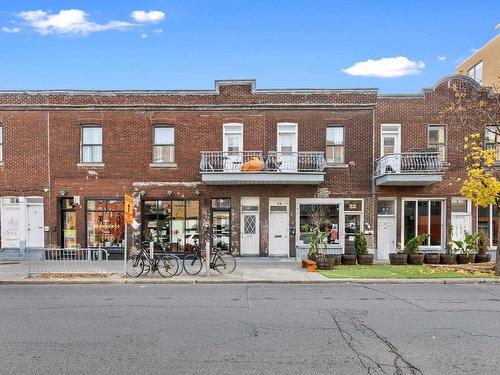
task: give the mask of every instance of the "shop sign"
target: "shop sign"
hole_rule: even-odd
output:
[[[124,201],[124,206],[125,204],[124,211],[124,222],[127,224],[131,224],[133,223],[134,215],[134,201],[132,196],[128,194],[125,194]]]

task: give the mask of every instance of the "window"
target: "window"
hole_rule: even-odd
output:
[[[299,225],[300,233],[300,239],[305,244],[310,243],[313,230],[315,226],[319,224],[319,227],[322,232],[327,233],[327,238],[326,240],[327,244],[335,245],[340,243],[339,232],[339,211],[340,207],[339,204],[300,204],[299,212],[300,216],[300,221]]]
[[[469,207],[468,201],[466,198],[458,197],[452,197],[451,202],[451,212],[457,214],[468,214],[469,212],[468,206]]]
[[[486,207],[478,207],[477,224],[478,232],[480,231],[484,232],[492,245],[495,246],[497,245],[497,207],[490,205]]]
[[[144,241],[152,242],[170,251],[177,252],[187,252],[192,251],[194,245],[199,242],[199,201],[195,200],[180,200],[158,199],[156,200],[144,200],[142,203],[142,235]]]
[[[401,152],[400,145],[400,140],[401,130],[399,124],[381,124],[381,156],[396,154],[398,154]]]
[[[3,126],[0,126],[0,163],[3,162]]]
[[[427,241],[423,246],[442,246],[442,230],[444,214],[443,216],[443,200],[405,200],[403,206],[404,244],[417,235],[426,233],[430,235]]]
[[[90,199],[86,201],[87,229],[87,247],[104,247],[108,248],[119,247],[123,247],[124,235],[124,205],[123,200],[111,199]]]
[[[340,126],[328,126],[326,129],[326,155],[327,163],[334,164],[344,164],[344,150],[345,146],[344,135],[344,127]]]
[[[102,163],[102,128],[99,126],[82,126],[81,159],[81,163]]]
[[[473,79],[478,83],[481,85],[482,85],[483,81],[483,63],[482,61],[480,62],[468,70],[468,76]]]
[[[428,143],[429,149],[438,153],[441,160],[445,162],[447,154],[446,133],[446,127],[443,125],[429,125],[428,130]]]
[[[496,125],[491,125],[486,127],[485,132],[485,145],[486,149],[495,149],[496,151],[496,159],[500,161],[500,126]]]
[[[377,211],[378,215],[395,215],[395,201],[393,200],[378,200],[378,204]]]
[[[153,163],[175,163],[175,152],[174,131],[174,127],[159,126],[155,126],[154,129],[153,159]]]

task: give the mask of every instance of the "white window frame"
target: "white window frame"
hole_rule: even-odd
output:
[[[488,237],[490,242],[490,246],[489,249],[492,250],[496,250],[497,246],[492,244],[494,239],[493,236],[494,235],[493,224],[493,220],[492,222],[493,216],[493,207],[492,205],[488,205]],[[478,229],[478,227],[479,218],[478,213],[479,208],[477,205],[476,208],[476,218],[475,222],[476,226],[476,233]]]
[[[336,162],[333,160],[326,160],[327,164],[332,165],[341,165],[345,164],[345,159],[346,141],[345,126],[342,125],[330,124],[328,125],[327,125],[325,130],[326,140],[326,148],[327,150],[330,146],[331,147],[335,150],[336,147],[342,147],[342,159],[340,162]],[[338,144],[329,144],[328,135],[328,129],[330,128],[341,128],[342,130],[342,143]],[[325,156],[329,155],[326,151]],[[335,154],[333,151],[333,155]]]
[[[484,142],[484,146],[487,150],[488,149],[488,145],[493,145],[495,150],[496,160],[497,162],[500,161],[500,123],[499,125],[491,124],[493,125],[488,125],[485,127]],[[487,142],[487,133],[492,133],[495,137],[495,142],[491,143],[492,142]],[[491,128],[495,128],[495,132],[488,129]]]
[[[97,165],[103,164],[104,156],[104,148],[103,146],[104,142],[104,138],[103,129],[102,125],[96,124],[85,124],[80,126],[80,163],[84,165],[92,165],[99,164]],[[85,129],[91,129],[89,128],[100,129],[101,133],[101,144],[84,144],[83,142]],[[101,161],[84,161],[83,157],[84,155],[84,148],[90,146],[101,146]]]
[[[405,202],[410,201],[417,201],[415,214],[418,218],[418,201],[442,201],[441,212],[441,246],[429,245],[421,246],[420,249],[427,250],[436,250],[445,248],[445,229],[447,213],[446,200],[445,198],[434,197],[424,198],[409,198],[402,198],[401,203],[401,210],[400,215],[401,221],[400,225],[401,233],[401,247],[404,248],[405,241],[404,224],[404,214]],[[415,233],[418,234],[418,221],[416,218],[415,223]],[[429,214],[428,223],[428,227],[430,227],[430,216]],[[430,210],[430,204],[429,207]]]
[[[397,135],[398,139],[398,144],[396,145],[395,143],[395,154],[401,153],[401,124],[393,124],[385,123],[381,125],[380,147],[380,157],[384,156],[384,135]],[[397,131],[391,130],[384,130],[384,126],[385,128],[390,127],[397,127]]]
[[[244,144],[244,128],[243,123],[224,123],[223,126],[223,151],[225,152],[229,152],[228,149],[229,145],[228,144],[227,136],[232,135],[240,135],[239,148],[239,152],[243,152],[244,150],[243,146]],[[239,127],[239,131],[231,130],[227,130],[231,127]]]
[[[480,85],[484,84],[483,83],[483,77],[484,69],[483,62],[481,59],[481,61],[477,63],[468,70],[467,73],[468,76],[473,79]],[[478,77],[478,67],[481,67],[481,77]]]
[[[152,163],[155,164],[175,164],[176,162],[176,149],[175,145],[176,141],[176,134],[175,128],[173,125],[163,124],[155,124],[153,127],[153,146]],[[169,146],[173,147],[173,160],[167,161],[155,161],[154,156],[154,151],[155,147],[162,147],[164,146]],[[166,144],[156,143],[156,130],[158,129],[172,129],[173,133],[173,143],[170,144]]]
[[[444,129],[444,146],[445,150],[444,155],[444,159],[440,160],[443,162],[447,162],[448,158],[448,130],[446,125],[444,124],[428,124],[427,129],[427,147],[429,148],[431,147],[430,138],[430,131],[432,127],[439,127],[443,129]],[[437,144],[431,144],[434,145],[443,145],[439,143]],[[438,152],[439,155],[439,151],[435,151]]]

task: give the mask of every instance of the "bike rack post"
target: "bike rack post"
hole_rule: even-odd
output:
[[[210,245],[208,240],[206,243],[206,254],[205,259],[206,265],[205,263],[206,270],[206,274],[207,278],[210,277],[210,267],[211,261],[210,256],[211,258]]]

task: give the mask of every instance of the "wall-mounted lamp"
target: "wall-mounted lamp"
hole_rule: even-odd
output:
[[[174,195],[173,191],[169,190],[166,192],[168,196],[173,196]]]
[[[62,190],[59,192],[60,196],[64,196],[62,197],[66,196],[67,192],[64,190]]]
[[[140,196],[145,196],[146,195],[146,191],[145,190],[141,190],[139,193]]]
[[[202,191],[200,190],[195,190],[195,195],[197,196],[201,196],[202,195]]]

